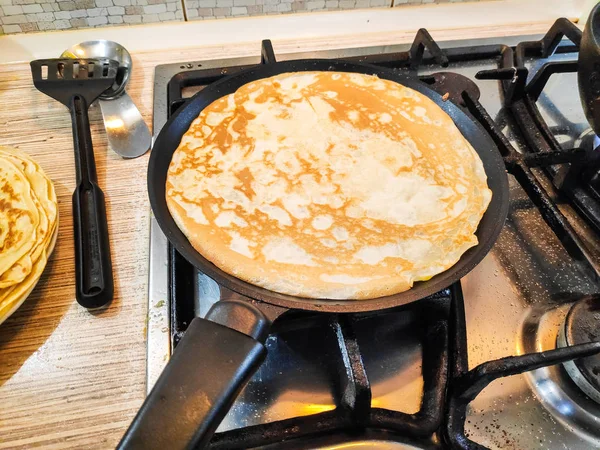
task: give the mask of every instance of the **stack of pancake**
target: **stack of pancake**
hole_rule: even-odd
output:
[[[58,228],[58,212],[56,195],[51,181],[36,162],[26,154],[15,149],[0,146],[0,324],[20,306],[34,288],[46,265],[48,258],[54,247]]]

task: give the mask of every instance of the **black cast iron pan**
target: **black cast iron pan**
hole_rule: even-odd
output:
[[[207,87],[192,98],[166,123],[155,142],[149,162],[148,187],[152,210],[161,228],[172,245],[195,267],[235,293],[234,298],[221,300],[210,310],[205,319],[194,318],[168,364],[120,443],[118,448],[167,448],[172,449],[201,447],[206,445],[241,389],[264,359],[266,351],[263,344],[272,320],[290,308],[342,313],[384,309],[406,304],[444,289],[465,275],[479,263],[493,245],[505,220],[508,208],[508,186],[504,163],[493,141],[473,119],[450,101],[444,102],[439,94],[417,79],[394,70],[369,65],[328,60],[296,60],[260,65],[223,79]],[[416,283],[411,290],[395,295],[369,300],[317,300],[281,294],[249,284],[222,271],[196,251],[176,225],[168,210],[165,197],[165,183],[169,164],[182,136],[203,109],[217,99],[233,92],[243,85],[259,79],[293,71],[340,71],[370,74],[401,83],[429,97],[448,114],[479,155],[483,163],[493,195],[491,202],[478,227],[477,234],[479,245],[467,251],[453,267],[427,281]]]

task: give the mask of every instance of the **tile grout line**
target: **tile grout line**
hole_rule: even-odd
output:
[[[185,22],[189,21],[187,14],[187,9],[186,0],[180,0],[181,2],[182,9],[183,13],[183,18]]]

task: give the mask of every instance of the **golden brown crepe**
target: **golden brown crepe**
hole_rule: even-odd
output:
[[[236,93],[220,98],[204,109],[183,137],[169,168],[165,195],[170,212],[195,249],[221,269],[248,282],[281,293],[314,298],[367,299],[408,290],[415,281],[426,280],[454,265],[467,249],[477,244],[475,232],[491,198],[481,160],[445,112],[426,96],[394,82],[363,74],[331,72],[303,72],[283,74],[244,85]]]
[[[0,275],[0,288],[9,287],[22,281],[29,273],[42,252],[48,245],[57,223],[57,201],[52,183],[46,176],[39,166],[24,153],[14,149],[8,150],[0,146],[0,158],[10,161],[25,175],[30,184],[33,200],[39,215],[39,222],[36,231],[35,243],[29,252],[22,257],[10,268]]]
[[[52,183],[39,166],[27,154],[12,148],[0,147],[0,232],[4,245],[0,249],[0,324],[4,321],[26,298],[37,283],[55,243],[58,230],[58,216],[56,195]]]
[[[47,247],[43,249],[39,257],[32,266],[32,269],[22,282],[5,289],[0,289],[0,324],[14,312],[27,298],[37,284],[47,263],[49,257],[55,246],[58,233],[58,229],[56,227]]]
[[[39,212],[29,183],[25,175],[9,160],[0,158],[0,273],[3,273],[30,251],[37,241],[36,231],[40,221]]]

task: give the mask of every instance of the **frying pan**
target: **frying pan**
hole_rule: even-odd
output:
[[[150,157],[148,173],[148,190],[152,210],[163,232],[177,251],[199,270],[214,279],[230,293],[214,305],[204,318],[195,318],[190,324],[172,357],[117,448],[172,449],[205,447],[242,388],[267,355],[264,343],[272,321],[285,311],[293,309],[343,313],[378,310],[400,306],[438,292],[463,277],[481,261],[493,245],[502,227],[508,211],[508,184],[503,161],[496,146],[479,124],[452,102],[443,100],[441,96],[415,77],[408,76],[395,70],[365,64],[316,59],[280,62],[260,65],[217,81],[196,94],[170,118],[157,137]],[[250,284],[222,271],[196,251],[178,227],[168,211],[165,194],[167,172],[172,156],[184,134],[203,109],[222,96],[232,93],[242,86],[253,81],[283,73],[297,71],[337,71],[369,74],[400,83],[429,97],[448,114],[479,155],[483,163],[493,195],[491,202],[477,229],[478,245],[468,250],[453,267],[427,281],[419,282],[406,292],[370,300],[335,300],[302,298],[278,293]]]

